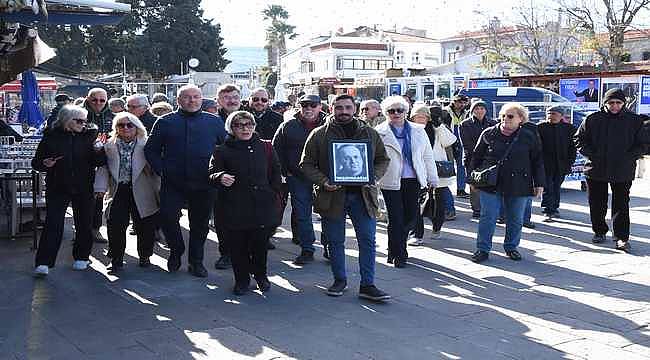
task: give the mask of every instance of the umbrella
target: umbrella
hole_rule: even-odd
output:
[[[39,102],[38,83],[33,73],[29,70],[22,73],[21,85],[22,85],[21,93],[22,103],[18,118],[20,122],[28,124],[30,127],[39,128],[44,120],[39,108]]]

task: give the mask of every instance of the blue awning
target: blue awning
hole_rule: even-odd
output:
[[[49,24],[90,25],[115,25],[119,24],[127,13],[117,13],[113,12],[109,13],[83,12],[75,11],[75,12],[56,10],[48,10],[48,17],[46,18],[41,14],[35,15],[31,9],[26,9],[15,13],[0,13],[0,19],[6,22],[11,22],[25,24],[27,25],[36,23],[45,22]]]

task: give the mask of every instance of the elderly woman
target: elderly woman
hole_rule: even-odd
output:
[[[252,114],[245,111],[235,111],[227,117],[225,127],[229,135],[224,144],[215,148],[209,167],[210,180],[218,188],[216,211],[225,239],[231,247],[232,266],[235,279],[234,294],[243,295],[248,292],[250,280],[249,274],[253,275],[261,292],[270,291],[270,283],[267,277],[267,240],[270,234],[281,222],[280,204],[278,195],[281,185],[280,164],[270,142],[261,140],[255,132],[256,123]]]
[[[147,138],[147,132],[145,126],[135,115],[125,112],[117,113],[113,120],[113,131],[112,136],[104,146],[107,161],[107,165],[98,170],[95,179],[94,190],[97,198],[103,198],[107,192],[105,215],[107,220],[107,228],[109,247],[109,255],[113,272],[122,269],[126,242],[126,230],[129,223],[129,218],[133,219],[134,226],[137,236],[137,248],[139,259],[139,266],[147,268],[150,264],[149,258],[153,254],[154,238],[154,215],[159,211],[159,199],[160,179],[151,169],[144,155],[144,148]]]
[[[507,103],[501,109],[499,115],[501,122],[484,130],[480,136],[472,156],[471,167],[475,172],[499,164],[497,175],[496,186],[479,186],[481,208],[477,239],[477,250],[471,257],[472,261],[479,263],[488,259],[492,244],[492,240],[500,207],[504,207],[506,227],[504,246],[507,256],[513,260],[518,261],[523,259],[517,249],[519,244],[527,200],[531,195],[540,196],[545,185],[545,175],[540,140],[535,131],[522,125],[528,121],[528,109],[517,103]],[[475,182],[473,186],[481,185]]]
[[[401,96],[392,96],[387,98],[381,103],[382,111],[385,115],[387,120],[375,128],[379,134],[384,144],[390,160],[389,166],[385,174],[378,182],[380,188],[387,207],[388,219],[388,262],[393,263],[396,268],[405,268],[407,257],[406,242],[409,232],[415,228],[419,211],[418,196],[421,189],[438,184],[438,177],[433,157],[433,152],[428,138],[423,126],[404,120],[409,109],[409,105]]]
[[[453,154],[449,157],[449,147],[458,140],[446,126],[442,125],[438,118],[432,121],[432,110],[425,104],[415,104],[410,114],[410,120],[414,123],[424,126],[430,143],[433,150],[433,160],[436,162],[448,162],[453,161]],[[444,177],[442,173],[438,172],[439,179],[435,191],[429,192],[434,195],[435,199],[429,199],[427,205],[427,209],[431,210],[432,216],[432,234],[430,238],[435,239],[440,237],[440,231],[445,220],[445,214],[444,193],[449,192],[449,188],[455,181],[455,176],[448,174]],[[420,213],[418,216],[413,238],[408,244],[414,246],[419,246],[423,244],[424,226],[423,217]],[[449,164],[453,167],[453,163]]]
[[[46,212],[45,227],[40,240],[35,260],[35,275],[46,276],[50,268],[55,266],[56,259],[63,235],[66,210],[69,204],[72,203],[75,231],[75,239],[73,247],[73,270],[84,270],[88,267],[93,240],[91,236],[91,219],[93,212],[93,193],[92,184],[95,167],[105,164],[104,154],[94,146],[97,135],[97,127],[87,123],[87,109],[73,105],[64,105],[58,113],[57,120],[46,129],[32,161],[32,166],[35,170],[46,172]]]

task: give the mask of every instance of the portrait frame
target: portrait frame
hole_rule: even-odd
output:
[[[374,178],[373,165],[370,161],[372,150],[370,141],[362,139],[349,140],[333,140],[329,142],[329,162],[330,184],[335,185],[366,185],[374,182]]]

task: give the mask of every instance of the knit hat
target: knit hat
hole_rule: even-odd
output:
[[[429,109],[429,108],[426,104],[422,103],[419,103],[414,105],[410,113],[410,117],[411,119],[417,115],[420,114],[424,115],[428,118],[431,119],[431,115]]]
[[[487,109],[487,103],[482,100],[479,99],[479,100],[474,101],[471,103],[470,110],[469,110],[471,115],[472,114],[474,109],[478,106],[483,107],[486,111]]]
[[[624,103],[626,102],[626,98],[624,92],[619,88],[612,88],[607,91],[604,95],[603,99],[603,103],[605,104],[609,101],[614,99],[622,101]]]
[[[547,113],[552,112],[556,112],[562,115],[566,114],[565,113],[564,111],[565,111],[563,107],[559,105],[555,105],[550,107],[546,110]]]

